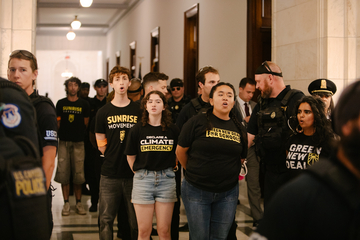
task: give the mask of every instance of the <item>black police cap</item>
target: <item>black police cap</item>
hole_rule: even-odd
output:
[[[174,80],[173,78],[170,84],[170,88],[177,87],[183,87],[183,82],[182,80],[178,78],[174,78]]]
[[[106,80],[102,79],[98,79],[98,81],[97,79],[94,85],[96,87],[100,87],[101,85],[106,86],[108,85],[108,82]]]
[[[317,79],[310,83],[309,87],[308,85],[308,90],[311,95],[313,95],[319,93],[326,93],[332,95],[336,94],[337,88],[335,84],[335,83],[330,80],[326,79]]]

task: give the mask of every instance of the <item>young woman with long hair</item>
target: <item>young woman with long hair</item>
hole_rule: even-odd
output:
[[[130,167],[135,172],[133,184],[132,198],[137,218],[139,235],[138,240],[149,240],[152,229],[153,212],[156,212],[157,228],[159,239],[171,239],[170,234],[170,228],[174,204],[177,200],[176,193],[175,173],[173,169],[176,165],[175,149],[177,144],[179,130],[172,122],[164,94],[158,91],[152,91],[145,96],[141,103],[143,110],[141,122],[137,123],[130,131],[125,154],[126,154]]]

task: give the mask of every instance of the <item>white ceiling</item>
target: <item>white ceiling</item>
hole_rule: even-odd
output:
[[[112,26],[134,6],[139,0],[93,0],[93,4],[88,8],[83,8],[80,4],[80,0],[37,0],[37,35],[65,35],[71,28],[70,24],[74,19],[76,14],[82,24],[81,28],[73,31],[78,35],[105,35],[108,30]]]

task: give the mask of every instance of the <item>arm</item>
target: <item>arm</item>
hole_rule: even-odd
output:
[[[248,133],[247,132],[248,140],[248,148],[249,148],[256,143],[254,143],[255,135]]]
[[[53,172],[55,165],[55,160],[57,148],[55,146],[51,146],[50,145],[43,147],[43,149],[42,166],[45,173],[46,181],[46,185],[47,189],[49,189]]]
[[[100,145],[99,147],[99,141],[105,141],[106,139],[106,138],[105,134],[99,133],[95,133],[96,139],[98,142],[98,148],[101,153],[104,154],[104,153],[106,149],[106,144],[103,146]]]
[[[133,172],[135,173],[133,169],[133,166],[136,159],[136,155],[127,155],[127,160],[130,167]]]
[[[60,129],[61,117],[57,117],[57,128]]]
[[[84,123],[87,129],[89,122],[89,117],[85,117],[84,119]]]
[[[187,152],[189,148],[190,147],[187,147],[185,148],[178,145],[177,144],[176,153],[177,159],[178,159],[185,170],[186,170],[186,166],[188,158]]]

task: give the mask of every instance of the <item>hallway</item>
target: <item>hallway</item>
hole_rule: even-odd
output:
[[[79,215],[75,213],[75,201],[74,196],[70,196],[70,203],[71,207],[70,216],[61,216],[61,212],[63,205],[63,201],[60,184],[53,181],[52,183],[56,190],[52,193],[56,194],[53,198],[53,205],[52,209],[53,213],[54,227],[51,240],[92,240],[99,239],[97,221],[98,217],[98,213],[91,213],[89,212],[85,215]],[[239,199],[241,204],[237,206],[236,219],[237,225],[238,225],[236,234],[238,240],[247,240],[252,232],[252,219],[250,216],[250,211],[247,196],[246,182],[243,179],[240,183]],[[87,211],[91,204],[90,201],[90,196],[84,195],[82,198],[82,203]],[[180,225],[182,226],[187,221],[183,205],[181,205],[180,216]],[[179,237],[180,240],[188,240],[189,238],[188,232],[180,232]],[[118,240],[120,238],[116,238],[117,227],[114,227],[114,240]],[[158,240],[158,236],[152,236],[153,240]],[[117,225],[116,219],[114,226]]]

